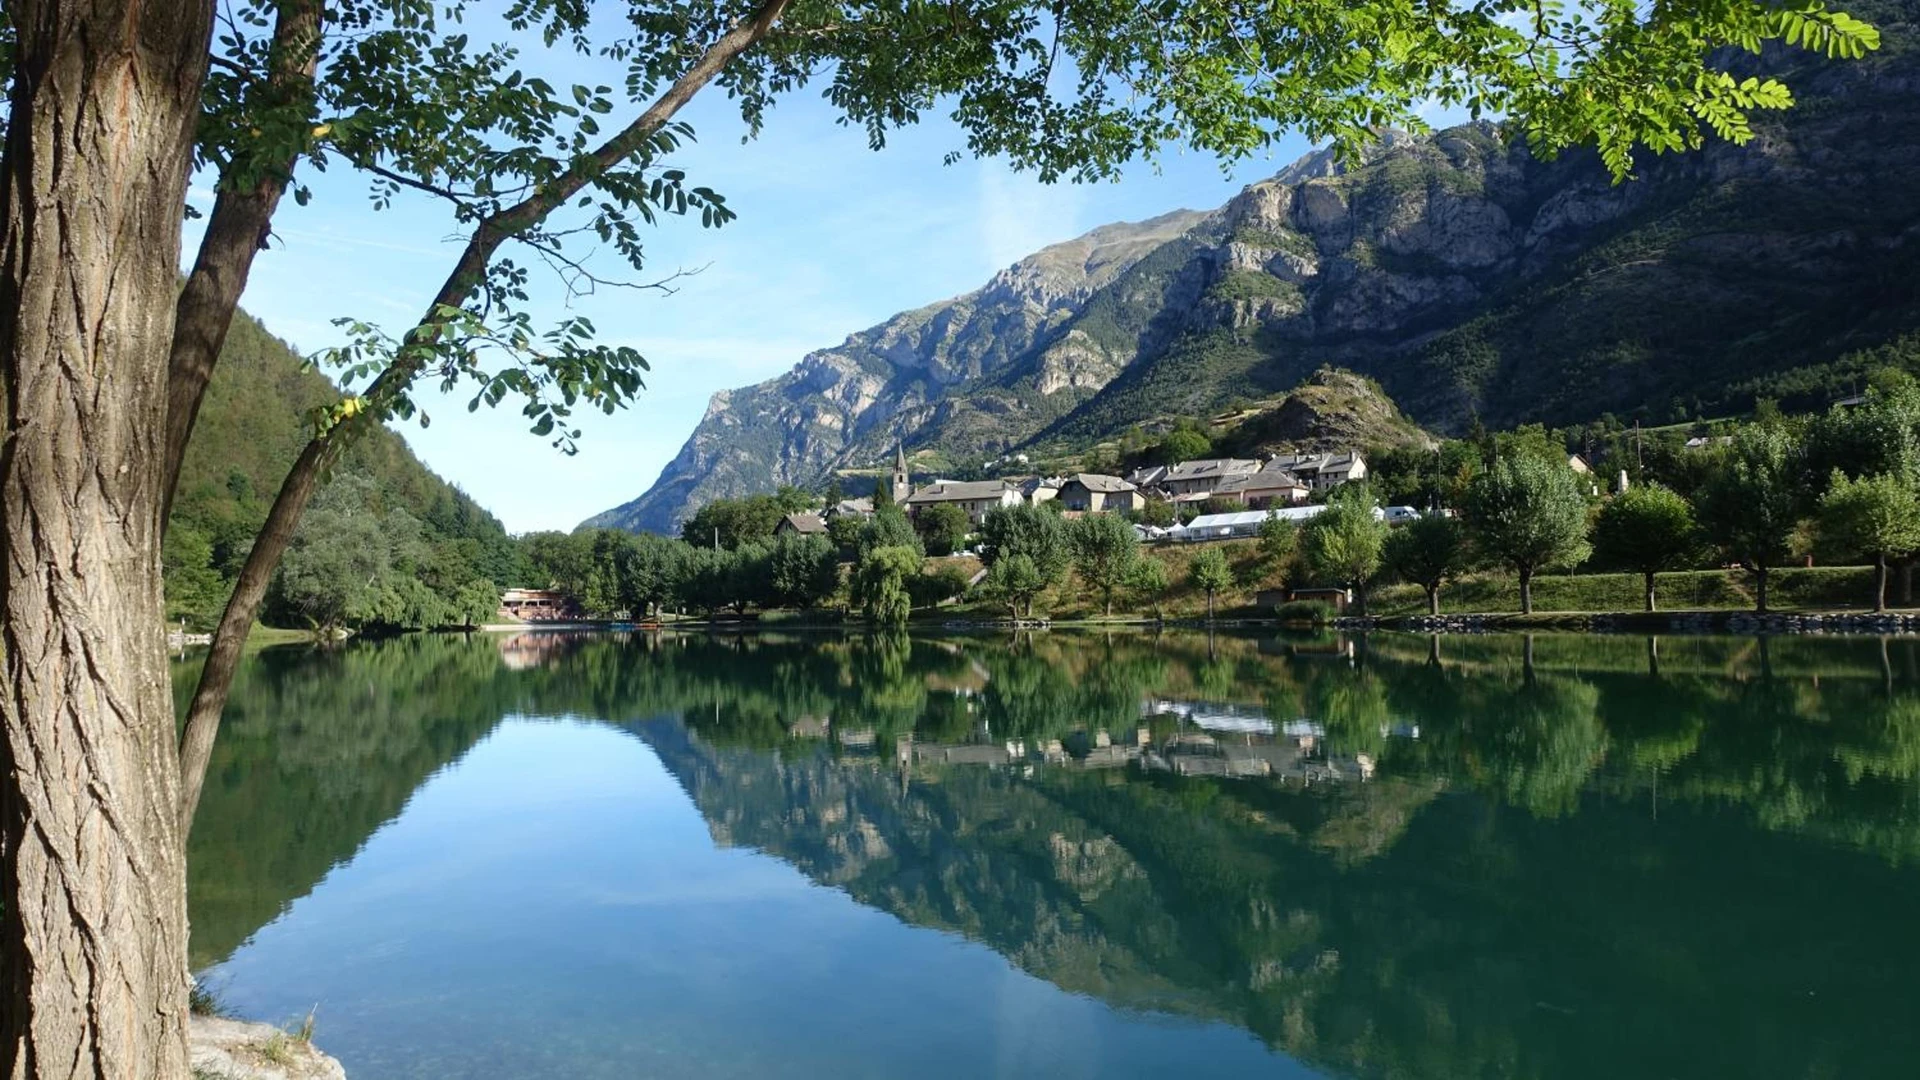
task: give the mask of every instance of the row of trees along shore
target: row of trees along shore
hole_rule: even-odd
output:
[[[374,633],[482,623],[494,616],[498,584],[558,587],[587,613],[855,608],[884,620],[970,594],[970,574],[955,562],[921,562],[976,546],[988,573],[971,596],[1022,618],[1063,581],[1077,581],[1109,616],[1119,607],[1158,614],[1167,590],[1181,581],[1210,600],[1235,589],[1336,585],[1352,588],[1360,605],[1375,587],[1396,581],[1421,587],[1434,614],[1447,584],[1488,567],[1511,574],[1521,611],[1532,613],[1534,576],[1545,570],[1580,568],[1641,574],[1647,611],[1656,609],[1658,573],[1735,564],[1749,572],[1756,606],[1765,611],[1775,568],[1809,560],[1873,564],[1872,606],[1885,608],[1889,571],[1920,552],[1920,393],[1909,376],[1881,371],[1861,402],[1791,420],[1773,413],[1637,468],[1624,493],[1596,496],[1597,478],[1567,468],[1564,438],[1536,427],[1449,442],[1429,454],[1384,455],[1369,485],[1334,490],[1327,511],[1300,529],[1274,520],[1263,525],[1250,561],[1202,545],[1184,570],[1139,549],[1127,522],[1155,523],[1155,509],[1061,520],[1057,505],[996,514],[976,533],[964,513],[951,506],[929,507],[910,520],[880,494],[877,516],[830,518],[826,536],[776,533],[785,514],[818,509],[820,500],[798,489],[708,503],[687,520],[678,539],[605,530],[531,534],[486,547],[442,540],[400,506],[385,506],[367,479],[343,474],[316,498],[267,593],[264,615],[276,625]],[[1375,497],[1457,506],[1459,517],[1432,515],[1391,529],[1374,517]],[[169,576],[168,598],[208,590],[195,567]],[[1597,458],[1604,473],[1624,455]]]
[[[1775,571],[1808,560],[1873,564],[1872,607],[1885,609],[1889,571],[1920,554],[1920,388],[1908,376],[1884,371],[1861,401],[1814,416],[1787,418],[1770,411],[1677,457],[1658,480],[1645,473],[1617,494],[1601,495],[1599,478],[1571,468],[1564,443],[1538,427],[1447,444],[1429,456],[1447,466],[1415,475],[1389,462],[1370,482],[1334,489],[1324,511],[1300,526],[1269,518],[1251,543],[1206,543],[1158,549],[1139,544],[1129,514],[1093,514],[1068,519],[1056,503],[995,509],[976,532],[958,510],[938,506],[911,519],[883,499],[874,516],[833,518],[826,535],[775,534],[782,515],[818,505],[797,489],[708,504],[688,520],[678,540],[606,530],[534,534],[521,539],[532,575],[565,591],[589,613],[848,608],[879,624],[903,624],[913,611],[961,597],[1018,618],[1034,617],[1037,604],[1070,584],[1109,617],[1119,608],[1158,616],[1176,584],[1205,599],[1209,619],[1221,595],[1268,587],[1336,586],[1351,589],[1361,611],[1374,589],[1396,581],[1418,586],[1437,615],[1443,590],[1469,573],[1490,569],[1510,574],[1522,613],[1533,613],[1535,577],[1544,571],[1582,569],[1640,574],[1646,611],[1657,610],[1659,573],[1738,566],[1749,575],[1755,609],[1766,612]],[[1390,527],[1380,516],[1378,491],[1405,492],[1421,484],[1456,511]],[[964,549],[975,552],[985,572],[973,583],[970,564],[936,558]]]
[[[1875,568],[1870,606],[1885,610],[1890,569],[1920,555],[1920,386],[1904,371],[1878,371],[1863,398],[1819,414],[1789,418],[1763,403],[1752,422],[1726,429],[1671,457],[1657,471],[1616,452],[1604,471],[1638,473],[1626,490],[1601,499],[1593,494],[1600,480],[1568,469],[1564,444],[1542,437],[1538,428],[1461,444],[1470,450],[1465,463],[1430,480],[1438,498],[1461,510],[1458,525],[1428,517],[1383,539],[1375,572],[1385,571],[1426,588],[1433,611],[1440,587],[1479,565],[1504,566],[1518,578],[1521,610],[1531,612],[1533,575],[1547,568],[1632,571],[1643,576],[1645,610],[1657,608],[1656,577],[1660,572],[1735,565],[1750,575],[1756,611],[1767,611],[1774,571],[1800,563],[1869,563]],[[1358,558],[1346,579],[1361,586],[1370,560]],[[1445,447],[1434,457],[1444,461],[1453,447]]]
[[[422,381],[472,392],[472,408],[514,402],[535,434],[571,451],[576,407],[619,408],[643,391],[647,360],[572,315],[546,324],[534,303],[544,265],[561,291],[588,291],[623,273],[654,284],[641,227],[680,217],[720,227],[737,213],[675,163],[692,132],[681,111],[716,82],[750,137],[779,114],[771,105],[811,87],[877,148],[894,129],[942,109],[963,131],[956,144],[1051,179],[1110,179],[1172,143],[1234,161],[1267,149],[1287,131],[1354,150],[1382,127],[1418,128],[1427,102],[1504,115],[1540,155],[1591,145],[1616,182],[1629,177],[1639,148],[1684,152],[1711,134],[1740,143],[1752,138],[1751,111],[1789,107],[1792,91],[1773,77],[1734,78],[1709,59],[1725,48],[1780,42],[1842,60],[1879,47],[1874,27],[1824,5],[1735,0],[1648,21],[1633,6],[1591,5],[1556,19],[1503,20],[1471,6],[1362,3],[1342,10],[1185,5],[1182,19],[1136,4],[793,4],[788,0],[592,4],[534,0],[497,7],[454,0],[10,0],[0,17],[0,72],[9,96],[0,186],[0,376],[7,388],[0,489],[0,629],[9,686],[0,715],[0,1074],[15,1079],[117,1076],[187,1080],[185,844],[243,645],[308,504],[347,445],[388,420],[428,419],[414,393]],[[251,270],[285,212],[316,197],[302,177],[319,169],[365,180],[375,208],[443,214],[458,243],[443,280],[422,290],[418,315],[392,330],[349,320],[331,360],[351,392],[318,411],[239,569],[182,726],[168,691],[162,549],[185,451]],[[196,252],[183,261],[183,211],[195,172],[213,196]],[[621,89],[566,80],[584,55],[624,67]]]

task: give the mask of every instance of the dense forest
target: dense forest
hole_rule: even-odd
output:
[[[483,619],[497,607],[497,587],[519,583],[528,574],[524,557],[498,520],[419,461],[398,434],[381,427],[349,446],[300,528],[272,589],[264,619],[270,625],[330,628],[345,625],[407,629]],[[164,552],[168,617],[199,630],[217,621],[234,579],[289,467],[310,435],[312,410],[339,399],[338,388],[256,320],[242,313],[236,318],[195,426],[172,511]]]

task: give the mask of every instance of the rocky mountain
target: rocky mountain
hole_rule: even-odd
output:
[[[1849,5],[1881,26],[1885,47],[1866,61],[1832,64],[1782,52],[1751,63],[1788,76],[1800,103],[1760,124],[1752,144],[1643,160],[1638,178],[1615,186],[1589,153],[1543,162],[1498,126],[1477,123],[1418,138],[1390,134],[1350,165],[1319,151],[1208,213],[1179,212],[1139,224],[1109,226],[1016,263],[974,294],[901,315],[808,357],[780,379],[717,395],[692,437],[649,492],[589,523],[666,531],[705,500],[819,481],[832,469],[875,466],[895,440],[953,462],[1024,447],[1077,450],[1127,429],[1286,391],[1329,364],[1374,378],[1420,425],[1442,432],[1531,421],[1568,424],[1611,414],[1660,422],[1748,407],[1758,395],[1815,406],[1874,363],[1920,357],[1920,67],[1915,3]]]
[[[808,483],[834,468],[876,457],[900,437],[940,420],[989,432],[999,429],[996,402],[984,395],[973,401],[964,391],[1019,364],[1135,264],[1182,236],[1205,216],[1191,211],[1176,211],[1145,222],[1104,226],[1069,242],[1046,248],[1006,269],[975,292],[899,315],[806,357],[785,375],[750,387],[716,393],[696,430],[650,490],[639,499],[591,519],[592,525],[670,532],[698,506],[711,499],[771,490],[780,483]],[[1044,377],[1062,383],[1103,384],[1111,373],[1094,376],[1079,357],[1063,357]]]

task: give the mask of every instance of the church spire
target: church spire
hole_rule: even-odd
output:
[[[891,491],[893,502],[897,505],[904,504],[912,492],[908,463],[903,442],[896,442],[896,461],[891,479]]]

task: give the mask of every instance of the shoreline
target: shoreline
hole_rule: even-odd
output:
[[[1106,617],[1091,619],[917,617],[901,628],[906,631],[983,631],[1028,632],[1055,630],[1151,629],[1206,630],[1270,629],[1376,631],[1431,634],[1552,633],[1703,635],[1751,636],[1781,634],[1874,636],[1920,634],[1920,610],[1909,609],[1884,612],[1787,610],[1761,614],[1750,611],[1708,610],[1581,612],[1496,612],[1431,615],[1340,615],[1320,623],[1258,615],[1235,615],[1208,620],[1203,618]],[[586,620],[544,624],[502,624],[479,627],[479,632],[506,633],[516,632],[763,633],[832,631],[862,633],[873,629],[859,619],[829,620],[784,619],[775,621],[686,619],[655,628],[639,629]]]

